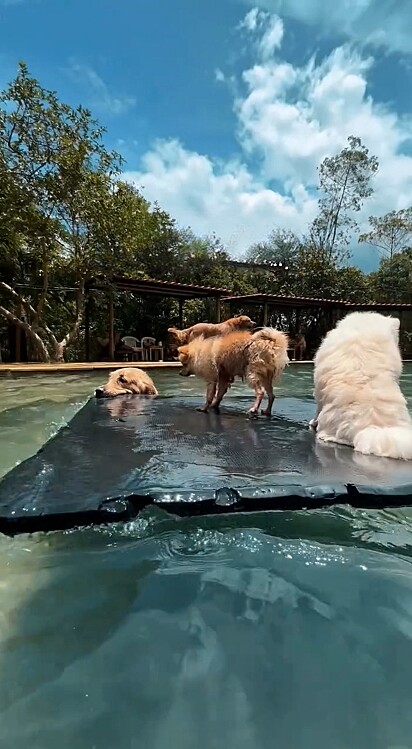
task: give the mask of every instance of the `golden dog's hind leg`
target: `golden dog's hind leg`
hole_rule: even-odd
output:
[[[196,408],[197,411],[206,413],[210,408],[216,392],[216,382],[212,381],[207,384],[206,395],[206,401],[203,407]]]
[[[268,400],[268,404],[266,409],[262,410],[262,414],[269,417],[271,416],[273,404],[275,399],[272,383],[272,379],[269,379],[264,385],[266,393]]]
[[[259,381],[254,384],[255,393],[256,397],[255,396],[255,401],[253,405],[248,412],[249,416],[253,417],[258,415],[259,409],[263,399],[265,391]]]
[[[213,400],[210,405],[210,408],[214,409],[219,414],[219,407],[222,400],[227,391],[230,384],[226,379],[219,378],[218,381],[216,391]]]

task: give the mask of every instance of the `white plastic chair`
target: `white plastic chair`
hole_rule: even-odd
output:
[[[139,354],[143,361],[143,348],[140,342],[136,337],[132,336],[125,336],[120,340],[124,345],[134,349],[132,352],[127,352],[125,355],[128,361],[130,356],[132,360],[136,358],[137,361]]]
[[[133,348],[137,348],[140,347],[140,342],[136,337],[132,336],[124,336],[121,340],[125,345]],[[143,342],[142,340],[142,344],[143,346]]]
[[[156,344],[156,339],[150,336],[144,336],[141,341],[143,352],[144,360],[148,361],[149,359],[151,362],[153,353],[158,354],[159,358],[163,361],[163,347]]]
[[[156,339],[152,337],[148,336],[144,336],[143,338],[142,336],[141,343],[143,348],[152,346],[156,345]]]

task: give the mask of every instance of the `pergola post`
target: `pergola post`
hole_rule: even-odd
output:
[[[85,311],[85,356],[86,362],[90,362],[90,292],[86,290]]]
[[[266,300],[263,305],[263,326],[267,328],[269,317],[268,303]]]
[[[220,323],[221,321],[221,298],[216,296],[215,301],[215,313],[216,323]]]
[[[179,319],[178,326],[179,324],[179,329],[182,329],[183,327],[183,308],[184,302],[185,300],[181,297],[180,296],[178,300],[179,310]]]
[[[114,310],[113,293],[113,289],[111,285],[109,288],[109,358],[112,362],[114,359],[115,344],[114,335]]]
[[[22,339],[21,332],[22,332],[20,326],[15,326],[15,359],[17,363],[21,363],[21,337]],[[22,306],[19,302],[17,309],[17,315],[20,319],[22,315]]]

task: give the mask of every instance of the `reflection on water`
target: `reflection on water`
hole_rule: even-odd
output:
[[[412,730],[412,690],[410,674],[412,647],[412,511],[374,512],[337,508],[324,511],[177,520],[159,511],[146,512],[135,521],[111,527],[0,540],[0,745],[17,749],[135,749],[292,749],[410,749]],[[74,413],[103,378],[94,376],[39,377],[3,381],[0,395],[1,473],[29,454]],[[302,395],[310,390],[312,370],[305,366],[290,368],[279,391],[285,395]],[[165,372],[154,374],[161,393],[187,392],[202,395],[202,384]],[[407,370],[402,383],[406,395],[412,397],[412,372]],[[325,448],[317,456],[326,467],[330,454]]]
[[[11,576],[4,574],[8,590],[3,589],[0,653],[0,741],[17,749],[72,749],[127,747],[250,749],[328,747],[365,749],[410,746],[412,723],[410,673],[412,650],[412,569],[409,556],[391,555],[349,542],[351,522],[348,517],[341,544],[338,523],[334,524],[335,539],[325,541],[334,526],[318,512],[315,534],[326,535],[322,543],[312,538],[303,513],[282,519],[280,535],[276,515],[265,526],[231,527],[220,522],[175,524],[160,514],[123,527],[58,534],[33,542],[28,565],[21,539],[16,540]],[[21,577],[25,582],[18,592],[16,597],[13,583]],[[299,527],[302,537],[293,537]]]

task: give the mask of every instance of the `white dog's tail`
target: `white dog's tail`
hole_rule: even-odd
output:
[[[383,457],[406,460],[412,460],[412,426],[386,427],[381,427],[371,426],[360,431],[356,436],[354,440],[354,447],[355,451],[365,454],[375,455]]]

